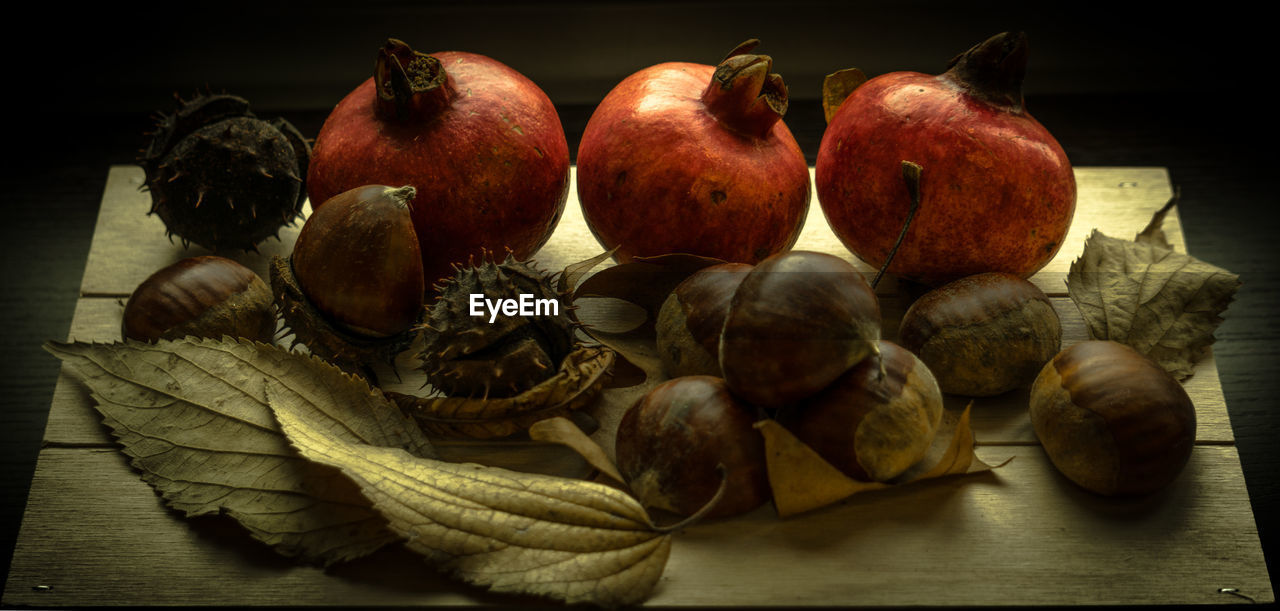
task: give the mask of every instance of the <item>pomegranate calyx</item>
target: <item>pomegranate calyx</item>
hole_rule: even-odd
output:
[[[447,73],[438,59],[430,55],[415,51],[404,42],[396,39],[388,39],[387,43],[380,49],[375,64],[374,76],[376,95],[375,110],[381,119],[403,122],[429,120],[449,106],[453,98],[453,88]]]
[[[709,84],[702,94],[702,101],[710,112],[730,128],[752,136],[761,137],[768,133],[774,124],[784,116],[788,106],[788,91],[781,75],[772,72],[772,58],[765,55],[748,54],[744,50],[753,49],[758,42],[753,40],[742,44],[717,66]]]
[[[757,47],[760,43],[759,39],[752,38],[747,40],[740,44],[727,54],[721,63],[739,55],[748,54]]]
[[[1005,108],[1012,112],[1019,113],[1023,111],[1022,85],[1025,77],[1028,58],[1028,42],[1024,32],[1005,32],[996,35],[976,45],[953,59],[942,77],[956,84],[974,97],[991,104]]]

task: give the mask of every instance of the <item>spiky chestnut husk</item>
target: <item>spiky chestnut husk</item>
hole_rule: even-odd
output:
[[[487,255],[477,264],[472,259],[466,267],[457,267],[454,275],[437,288],[438,296],[422,329],[424,346],[420,354],[429,384],[448,395],[502,397],[512,396],[529,389],[555,373],[566,355],[573,349],[576,324],[567,313],[571,303],[567,295],[556,290],[553,277],[510,255],[500,264]],[[490,313],[474,318],[470,313],[470,294],[483,294],[486,300],[518,299],[521,294],[530,294],[534,300],[554,300],[558,305],[555,315],[511,316],[499,314],[489,323]]]
[[[192,242],[214,251],[256,250],[256,245],[299,216],[306,198],[304,181],[311,156],[311,145],[289,122],[279,118],[269,121],[256,118],[245,99],[227,94],[201,95],[183,103],[174,114],[159,114],[152,140],[138,159],[146,174],[145,189],[150,191],[152,199],[150,214],[156,214],[164,222],[170,239],[177,235],[185,247]]]
[[[363,375],[376,383],[371,366],[377,363],[394,365],[395,357],[409,348],[416,336],[416,328],[386,337],[372,337],[353,334],[331,323],[311,302],[300,287],[289,260],[276,255],[270,267],[270,281],[276,304],[288,330],[294,334],[291,348],[301,342],[314,354],[345,370]]]

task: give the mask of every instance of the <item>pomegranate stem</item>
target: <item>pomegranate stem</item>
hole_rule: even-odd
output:
[[[906,219],[898,236],[885,261],[871,282],[871,287],[874,289],[887,271],[892,261],[903,242],[909,228],[920,205],[920,181],[923,167],[916,163],[904,160],[901,164],[904,181],[909,194],[910,202]]]

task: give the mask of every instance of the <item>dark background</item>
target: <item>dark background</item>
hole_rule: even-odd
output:
[[[4,290],[0,292],[0,516],[0,575],[6,575],[58,370],[58,363],[39,348],[43,340],[66,337],[109,164],[132,162],[153,110],[173,110],[173,97],[210,87],[247,97],[261,116],[284,116],[313,138],[330,107],[371,72],[375,50],[391,35],[425,52],[453,49],[484,53],[507,63],[540,84],[560,110],[572,150],[595,103],[620,79],[639,68],[668,59],[714,63],[744,38],[759,37],[792,91],[788,122],[812,163],[824,125],[818,100],[823,74],[856,65],[872,76],[893,70],[941,71],[950,57],[1000,30],[1025,30],[1031,41],[1031,60],[1025,88],[1028,109],[1057,136],[1075,165],[1166,166],[1181,192],[1180,208],[1190,253],[1241,274],[1245,284],[1219,330],[1215,353],[1268,565],[1277,563],[1280,465],[1271,447],[1280,430],[1276,406],[1280,329],[1272,310],[1278,296],[1276,225],[1274,37],[1262,16],[1216,5],[1060,4],[1052,8],[989,2],[611,2],[373,2],[359,4],[220,4],[194,9],[175,4],[81,9],[50,4],[7,17],[3,45],[5,110],[0,129],[7,152],[0,192]]]

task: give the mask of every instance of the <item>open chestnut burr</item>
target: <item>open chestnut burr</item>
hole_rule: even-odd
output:
[[[412,342],[412,326],[421,320],[424,311],[425,281],[420,253],[409,208],[416,191],[411,185],[397,188],[369,184],[334,196],[317,208],[302,227],[290,259],[274,259],[271,280],[283,317],[297,339],[314,353],[348,369],[366,369],[369,363],[380,361],[389,362]]]

